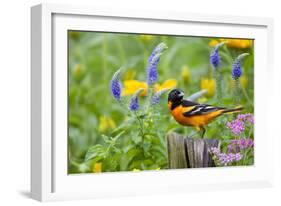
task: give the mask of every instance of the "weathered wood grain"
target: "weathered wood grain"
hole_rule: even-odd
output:
[[[169,168],[173,169],[180,168],[186,168],[187,166],[187,161],[186,157],[185,150],[184,138],[183,138],[179,136],[175,133],[172,133],[167,136],[168,148],[169,164]]]
[[[168,152],[169,162],[169,168],[173,169],[180,168],[195,168],[210,167],[214,167],[215,165],[208,151],[212,147],[219,147],[219,141],[215,139],[211,139],[203,138],[205,139],[193,138],[186,138],[182,135],[175,133],[171,133],[167,135]]]
[[[193,167],[194,168],[195,166],[194,161],[195,163],[194,148],[194,142],[190,137],[190,139],[188,138],[184,140],[186,141],[184,142],[186,146],[185,147],[187,151],[186,152],[186,158],[189,162],[190,163],[186,165],[189,167]],[[179,137],[184,139],[184,137],[183,136],[179,136]]]
[[[194,155],[194,164],[193,164],[195,168],[198,168],[203,167],[204,148],[205,143],[204,140],[205,139],[194,139],[193,142],[194,151],[193,149]]]

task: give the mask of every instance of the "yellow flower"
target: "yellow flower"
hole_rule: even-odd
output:
[[[231,48],[240,49],[245,49],[251,47],[253,43],[253,41],[248,39],[222,39],[216,40],[214,39],[209,42],[209,46],[213,47],[217,45],[217,44],[221,42],[225,42],[226,45]]]
[[[134,79],[135,75],[136,75],[136,71],[133,69],[129,69],[125,72],[124,77],[125,80],[130,80]]]
[[[190,79],[190,71],[188,66],[186,65],[184,65],[181,70],[181,76],[183,80],[184,83],[187,84],[189,83]]]
[[[219,43],[219,41],[214,39],[209,42],[209,46],[214,47]]]
[[[135,80],[125,80],[124,83],[124,88],[122,92],[122,96],[132,95],[133,94],[139,89],[143,89],[143,90],[140,95],[140,96],[144,96],[147,94],[148,86],[146,82],[139,81]],[[165,89],[171,89],[177,86],[177,81],[174,79],[169,79],[164,82],[165,83],[159,84],[155,84],[154,87],[154,91],[156,92]]]
[[[104,132],[110,129],[112,129],[116,128],[116,125],[113,119],[109,117],[103,116],[102,115],[99,119],[99,126],[98,128],[99,132]]]
[[[226,45],[231,48],[243,49],[248,48],[252,46],[252,40],[236,39],[221,39],[221,41],[226,41]]]
[[[151,41],[154,37],[155,36],[149,35],[140,35],[139,37],[142,41],[147,42]]]
[[[215,88],[216,84],[215,85],[215,80],[213,79],[202,78],[200,83],[202,91],[204,89],[208,90],[207,91],[206,96],[209,97],[209,98],[214,96],[215,92]]]
[[[143,89],[143,90],[140,95],[141,96],[145,96],[147,94],[148,86],[146,82],[139,81],[135,80],[125,80],[124,83],[124,88],[122,92],[122,96],[132,95],[133,94],[139,89]]]
[[[102,163],[100,162],[96,162],[98,163],[94,163],[92,168],[92,172],[95,173],[101,173],[102,171]]]
[[[248,83],[248,78],[244,75],[243,74],[240,78],[240,82],[241,86],[245,89],[247,87]]]
[[[134,168],[132,171],[135,172],[139,172],[141,170],[139,169]]]
[[[231,48],[241,49],[245,49],[251,47],[252,45],[252,40],[242,39],[222,39],[224,38],[217,40],[214,39],[209,42],[209,46],[213,47],[219,43],[221,42],[225,42],[226,45]]]
[[[154,88],[155,92],[165,89],[171,89],[177,86],[177,81],[174,79],[170,79],[166,80],[164,83],[160,84],[155,84]]]

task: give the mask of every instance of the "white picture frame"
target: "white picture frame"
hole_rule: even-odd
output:
[[[270,92],[272,87],[273,68],[272,64],[273,38],[273,20],[268,18],[246,17],[181,13],[164,13],[148,11],[116,10],[108,8],[95,8],[79,6],[48,4],[41,4],[31,8],[31,45],[32,53],[31,92],[32,96],[31,103],[32,112],[31,117],[31,138],[32,142],[31,149],[31,197],[37,200],[45,201],[91,198],[146,194],[186,192],[191,191],[208,191],[216,189],[236,189],[248,187],[267,187],[273,185],[273,132],[269,129],[270,109],[272,104]],[[160,34],[169,34],[203,36],[216,36],[254,38],[257,43],[255,47],[255,92],[255,115],[255,165],[247,167],[199,169],[185,170],[148,171],[136,173],[128,172],[91,175],[67,175],[67,169],[66,148],[67,134],[65,121],[67,117],[66,87],[67,77],[67,63],[66,58],[67,36],[65,32],[69,29],[96,31],[145,33]],[[266,92],[269,98],[263,98]],[[262,86],[259,82],[263,82]]]

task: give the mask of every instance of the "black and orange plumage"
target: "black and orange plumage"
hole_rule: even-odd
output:
[[[243,109],[242,107],[238,107],[233,109],[229,109],[224,107],[218,107],[206,104],[200,104],[195,102],[189,101],[184,99],[184,92],[178,89],[174,89],[169,93],[168,100],[168,106],[171,113],[175,120],[180,124],[184,126],[190,126],[194,127],[198,130],[204,131],[202,133],[202,137],[204,136],[205,132],[205,126],[215,119],[223,114],[227,114],[239,112]]]

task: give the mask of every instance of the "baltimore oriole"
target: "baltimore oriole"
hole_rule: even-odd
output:
[[[174,89],[169,93],[168,98],[168,106],[171,113],[175,120],[180,124],[184,126],[191,126],[195,127],[198,131],[202,130],[202,138],[204,135],[206,130],[205,130],[204,126],[205,126],[213,120],[219,116],[223,114],[229,114],[239,112],[244,108],[240,107],[235,108],[231,109],[228,109],[224,107],[217,107],[206,104],[200,104],[195,102],[189,101],[184,99],[184,93],[183,91],[178,89]]]

